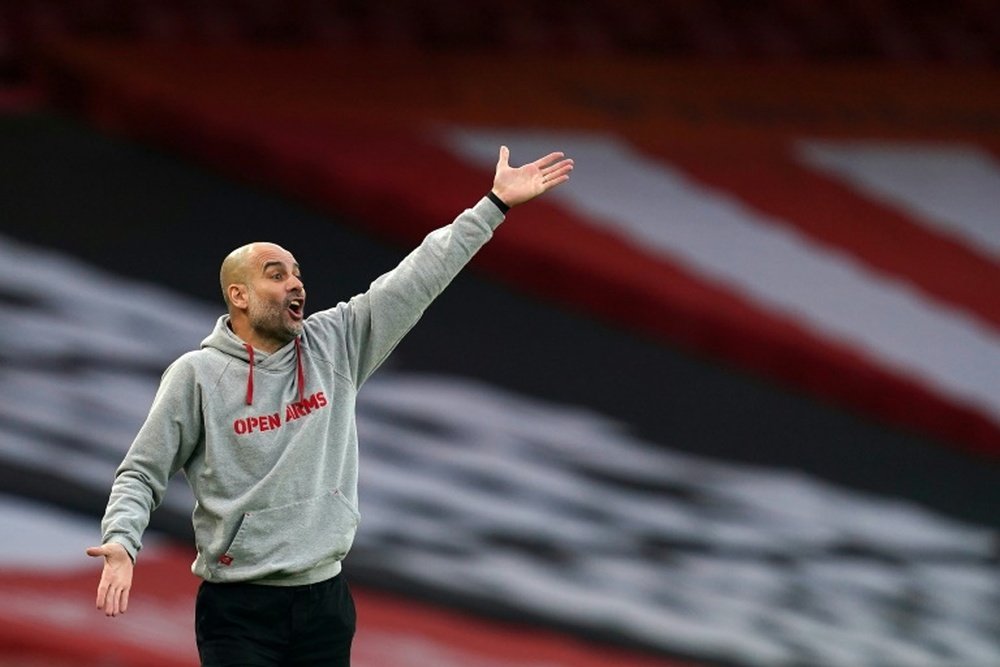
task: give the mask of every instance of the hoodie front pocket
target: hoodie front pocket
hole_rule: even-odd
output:
[[[359,521],[359,514],[338,490],[332,490],[317,497],[288,504],[245,513],[235,536],[226,551],[220,555],[213,567],[215,581],[234,581],[302,573],[314,567],[343,559],[351,547]]]

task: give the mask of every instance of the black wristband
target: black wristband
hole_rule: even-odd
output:
[[[490,191],[487,196],[497,207],[501,212],[505,216],[510,209],[510,206],[501,200],[494,192]]]

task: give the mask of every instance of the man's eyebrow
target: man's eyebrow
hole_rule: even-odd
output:
[[[277,260],[272,260],[265,263],[262,268],[262,273],[266,273],[271,266],[278,266],[284,270],[285,264],[283,261]],[[300,271],[298,263],[292,263],[292,271]]]

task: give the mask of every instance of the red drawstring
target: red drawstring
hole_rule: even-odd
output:
[[[305,382],[304,367],[302,363],[300,340],[298,336],[294,340],[295,344],[297,368],[297,385],[299,398],[299,402],[304,401],[304,386]],[[254,380],[254,366],[255,362],[254,351],[252,345],[248,343],[244,343],[244,347],[247,349],[249,357],[249,370],[247,382],[246,405],[252,405],[253,400]]]
[[[297,335],[294,340],[295,344],[297,367],[297,380],[299,399],[300,404],[304,399],[304,383],[305,385],[304,369],[301,358],[301,352],[300,339]]]
[[[254,351],[252,346],[248,343],[244,343],[244,347],[247,349],[249,356],[249,371],[247,383],[246,404],[248,405],[252,405],[253,399],[253,391],[254,385],[253,381],[254,377]]]

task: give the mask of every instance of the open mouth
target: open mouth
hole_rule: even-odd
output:
[[[304,299],[292,299],[289,303],[287,309],[292,319],[297,321],[302,319],[304,307]]]

